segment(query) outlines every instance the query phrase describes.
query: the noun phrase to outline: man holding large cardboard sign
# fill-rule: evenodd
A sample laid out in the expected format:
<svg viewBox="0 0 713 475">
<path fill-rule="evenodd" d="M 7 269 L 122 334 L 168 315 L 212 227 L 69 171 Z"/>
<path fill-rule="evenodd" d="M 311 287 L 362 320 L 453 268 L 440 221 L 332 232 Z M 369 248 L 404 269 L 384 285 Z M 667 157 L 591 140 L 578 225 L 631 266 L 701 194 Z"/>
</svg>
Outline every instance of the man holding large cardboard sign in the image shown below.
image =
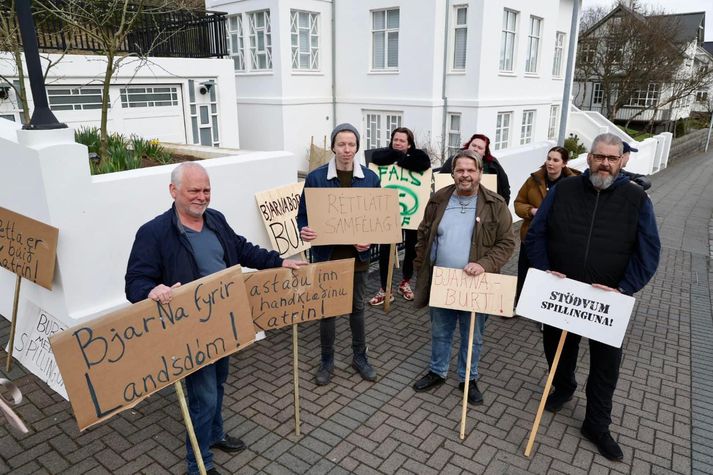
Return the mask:
<svg viewBox="0 0 713 475">
<path fill-rule="evenodd" d="M 308 263 L 301 261 L 282 260 L 277 252 L 265 250 L 252 244 L 232 230 L 222 214 L 208 207 L 211 189 L 208 174 L 202 166 L 193 162 L 186 162 L 173 169 L 169 191 L 174 201 L 172 208 L 142 226 L 137 233 L 129 259 L 126 277 L 126 294 L 129 301 L 136 302 L 149 298 L 169 306 L 175 289 L 179 286 L 238 264 L 257 269 L 284 267 L 295 269 Z M 226 451 L 238 451 L 245 448 L 245 443 L 223 432 L 222 410 L 223 386 L 228 377 L 229 359 L 224 358 L 211 365 L 206 366 L 186 377 L 190 413 L 206 469 L 215 473 L 210 448 L 214 447 Z M 199 469 L 191 444 L 187 442 L 187 465 L 190 474 L 198 473 Z M 206 306 L 213 304 L 218 297 L 215 292 L 203 298 Z"/>
<path fill-rule="evenodd" d="M 417 256 L 415 262 L 417 273 L 417 288 L 414 302 L 418 308 L 431 304 L 432 352 L 429 372 L 414 384 L 415 391 L 425 391 L 444 383 L 449 367 L 451 349 L 456 323 L 460 326 L 461 341 L 458 362 L 458 374 L 462 390 L 468 380 L 468 399 L 471 404 L 482 404 L 483 397 L 476 383 L 478 376 L 477 364 L 482 346 L 484 329 L 487 315 L 478 312 L 472 349 L 472 363 L 470 374 L 466 375 L 469 333 L 471 311 L 478 310 L 472 306 L 470 311 L 465 311 L 453 302 L 445 308 L 436 307 L 430 300 L 430 290 L 436 266 L 454 269 L 461 269 L 469 276 L 479 276 L 486 272 L 497 273 L 512 255 L 515 246 L 511 215 L 503 198 L 496 193 L 479 186 L 483 168 L 482 157 L 471 150 L 462 150 L 455 154 L 453 176 L 454 184 L 435 193 L 428 203 L 423 220 L 418 230 Z"/>
<path fill-rule="evenodd" d="M 525 240 L 528 257 L 534 268 L 589 284 L 604 290 L 631 295 L 643 288 L 655 273 L 659 260 L 660 244 L 652 203 L 644 191 L 620 174 L 623 145 L 620 138 L 612 134 L 601 134 L 594 139 L 587 161 L 589 168 L 582 175 L 566 178 L 550 190 L 534 218 Z M 590 371 L 586 388 L 587 408 L 581 433 L 595 444 L 602 455 L 611 460 L 623 460 L 623 453 L 610 434 L 612 397 L 617 384 L 622 353 L 620 348 L 590 338 Z M 571 399 L 577 386 L 575 375 L 580 336 L 568 333 L 554 377 L 554 392 L 549 395 L 545 408 L 555 412 Z M 560 329 L 545 324 L 543 339 L 546 357 L 551 368 L 561 334 Z M 558 296 L 549 304 L 562 305 L 582 296 Z M 603 311 L 593 318 L 605 318 Z"/>
<path fill-rule="evenodd" d="M 307 242 L 315 241 L 320 235 L 308 223 L 307 208 L 316 204 L 304 200 L 308 189 L 315 188 L 380 188 L 379 178 L 374 172 L 354 161 L 355 155 L 359 148 L 359 133 L 353 125 L 346 123 L 336 126 L 331 135 L 331 148 L 335 156 L 326 164 L 309 173 L 305 181 L 305 189 L 300 204 L 297 220 L 302 239 Z M 312 245 L 311 254 L 314 261 L 319 262 L 349 258 L 355 258 L 352 311 L 350 315 L 353 356 L 352 366 L 358 371 L 362 378 L 368 381 L 375 381 L 377 376 L 367 357 L 365 322 L 364 316 L 366 281 L 368 272 L 370 243 L 358 243 L 339 245 Z M 334 347 L 336 327 L 335 318 L 320 319 L 321 356 L 320 365 L 315 376 L 317 385 L 325 385 L 330 382 L 334 367 Z M 401 231 L 398 221 L 397 203 L 392 224 L 396 235 L 395 243 L 400 240 Z M 311 222 L 315 227 L 323 223 Z"/>
</svg>

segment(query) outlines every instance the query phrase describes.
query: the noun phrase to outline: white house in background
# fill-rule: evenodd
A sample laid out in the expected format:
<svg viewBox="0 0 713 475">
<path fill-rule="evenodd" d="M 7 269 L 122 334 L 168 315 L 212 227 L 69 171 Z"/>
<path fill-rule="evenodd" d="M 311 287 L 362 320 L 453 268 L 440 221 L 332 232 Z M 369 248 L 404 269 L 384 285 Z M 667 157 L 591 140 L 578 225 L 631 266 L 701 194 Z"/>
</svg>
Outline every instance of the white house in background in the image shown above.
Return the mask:
<svg viewBox="0 0 713 475">
<path fill-rule="evenodd" d="M 307 169 L 306 158 L 311 136 L 318 145 L 337 122 L 352 122 L 362 129 L 362 149 L 386 146 L 392 128 L 403 125 L 415 131 L 418 146 L 439 150 L 443 144 L 454 149 L 476 131 L 490 136 L 493 150 L 503 150 L 555 138 L 559 127 L 573 0 L 492 0 L 484 1 L 452 0 L 367 0 L 344 2 L 317 0 L 206 0 L 206 8 L 227 12 L 229 47 L 234 61 L 241 146 L 252 149 L 289 150 L 303 160 L 301 169 Z"/>
</svg>

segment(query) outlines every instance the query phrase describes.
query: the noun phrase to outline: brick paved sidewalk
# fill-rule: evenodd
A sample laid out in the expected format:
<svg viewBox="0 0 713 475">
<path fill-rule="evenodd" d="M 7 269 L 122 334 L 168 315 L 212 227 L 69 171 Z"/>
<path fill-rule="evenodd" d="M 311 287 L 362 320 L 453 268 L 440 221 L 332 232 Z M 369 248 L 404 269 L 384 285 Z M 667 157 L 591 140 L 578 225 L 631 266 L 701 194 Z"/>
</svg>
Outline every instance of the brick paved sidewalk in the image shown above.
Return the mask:
<svg viewBox="0 0 713 475">
<path fill-rule="evenodd" d="M 225 429 L 247 441 L 249 450 L 233 456 L 216 451 L 217 466 L 226 473 L 491 473 L 495 474 L 676 473 L 713 473 L 713 325 L 710 296 L 713 280 L 710 265 L 713 193 L 704 193 L 713 177 L 711 154 L 682 160 L 653 177 L 653 198 L 664 244 L 660 269 L 651 283 L 637 295 L 637 306 L 627 335 L 619 384 L 615 394 L 612 431 L 624 449 L 624 463 L 607 462 L 578 432 L 585 411 L 584 384 L 590 355 L 583 344 L 578 373 L 580 384 L 573 400 L 556 416 L 545 412 L 532 458 L 525 458 L 523 451 L 545 380 L 546 368 L 538 325 L 524 318 L 512 319 L 489 318 L 480 369 L 485 405 L 469 409 L 465 441 L 458 439 L 461 397 L 452 365 L 448 382 L 433 392 L 415 394 L 410 385 L 426 370 L 430 357 L 430 324 L 426 310 L 417 312 L 399 296 L 388 316 L 381 309 L 367 308 L 368 339 L 371 359 L 379 374 L 378 383 L 362 382 L 351 367 L 350 334 L 346 318 L 337 320 L 337 366 L 332 385 L 317 387 L 312 378 L 319 360 L 318 323 L 300 326 L 300 348 L 302 437 L 294 436 L 291 329 L 270 332 L 268 339 L 234 356 L 224 404 Z M 10 375 L 26 397 L 18 412 L 31 429 L 27 436 L 19 436 L 0 423 L 0 473 L 184 473 L 184 430 L 173 390 L 166 390 L 95 428 L 79 433 L 68 403 L 16 364 Z M 0 341 L 7 342 L 8 324 L 0 318 Z M 369 293 L 377 291 L 378 272 L 371 273 Z M 504 272 L 515 274 L 516 255 Z"/>
</svg>

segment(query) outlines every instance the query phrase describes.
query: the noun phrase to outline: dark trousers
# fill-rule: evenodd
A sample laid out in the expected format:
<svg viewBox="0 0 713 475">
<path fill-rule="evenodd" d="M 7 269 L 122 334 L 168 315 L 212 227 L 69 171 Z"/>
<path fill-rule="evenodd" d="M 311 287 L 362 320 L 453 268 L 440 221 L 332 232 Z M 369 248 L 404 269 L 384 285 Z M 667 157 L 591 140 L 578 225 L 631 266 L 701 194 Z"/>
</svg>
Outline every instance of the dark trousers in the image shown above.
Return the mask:
<svg viewBox="0 0 713 475">
<path fill-rule="evenodd" d="M 584 424 L 594 433 L 606 432 L 611 422 L 612 398 L 617 384 L 622 354 L 622 349 L 589 339 L 590 353 L 590 370 L 586 387 L 587 406 Z M 577 386 L 575 375 L 579 346 L 581 337 L 574 334 L 568 333 L 553 381 L 554 389 L 565 393 L 573 393 Z M 550 367 L 554 358 L 562 330 L 546 325 L 543 332 L 543 341 L 546 358 Z"/>
<path fill-rule="evenodd" d="M 404 280 L 410 280 L 413 275 L 413 264 L 416 254 L 415 248 L 417 241 L 417 230 L 405 229 L 403 235 L 405 250 L 402 266 L 402 275 Z M 380 281 L 381 289 L 385 289 L 388 275 L 388 268 L 390 244 L 381 244 L 379 251 L 379 261 Z"/>
<path fill-rule="evenodd" d="M 350 325 L 352 336 L 352 346 L 354 354 L 362 353 L 366 350 L 365 331 L 365 320 L 364 315 L 366 291 L 366 284 L 368 271 L 358 271 L 354 273 L 353 292 L 353 301 L 352 312 L 349 317 Z M 333 362 L 334 354 L 334 347 L 336 335 L 336 317 L 325 318 L 320 320 L 321 359 L 323 363 L 329 363 Z"/>
<path fill-rule="evenodd" d="M 515 299 L 515 305 L 517 305 L 524 283 L 527 273 L 530 267 L 530 263 L 526 253 L 525 244 L 521 242 L 520 246 L 517 269 L 518 269 Z"/>
</svg>

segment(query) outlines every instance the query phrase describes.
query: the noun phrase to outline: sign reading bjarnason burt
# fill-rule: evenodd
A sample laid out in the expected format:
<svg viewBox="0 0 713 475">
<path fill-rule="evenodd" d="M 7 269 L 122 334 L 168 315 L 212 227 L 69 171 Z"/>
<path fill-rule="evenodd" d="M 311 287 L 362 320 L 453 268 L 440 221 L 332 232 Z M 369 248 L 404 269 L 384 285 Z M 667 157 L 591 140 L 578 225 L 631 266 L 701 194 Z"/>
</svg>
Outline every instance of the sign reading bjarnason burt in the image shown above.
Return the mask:
<svg viewBox="0 0 713 475">
<path fill-rule="evenodd" d="M 635 301 L 632 297 L 615 292 L 602 290 L 575 280 L 561 278 L 543 271 L 531 268 L 528 273 L 516 310 L 517 314 L 542 323 L 616 347 L 621 347 Z"/>
</svg>

